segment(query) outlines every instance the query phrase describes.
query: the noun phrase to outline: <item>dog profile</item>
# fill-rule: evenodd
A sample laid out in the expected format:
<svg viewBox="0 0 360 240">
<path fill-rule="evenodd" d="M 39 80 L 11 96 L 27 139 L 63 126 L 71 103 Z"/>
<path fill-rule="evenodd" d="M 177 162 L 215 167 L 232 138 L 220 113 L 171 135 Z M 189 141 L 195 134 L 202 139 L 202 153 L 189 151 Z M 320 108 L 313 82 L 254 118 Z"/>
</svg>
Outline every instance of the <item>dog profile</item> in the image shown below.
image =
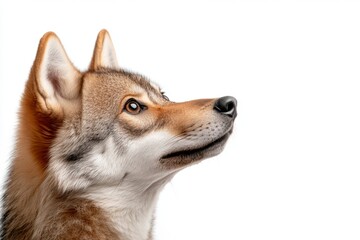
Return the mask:
<svg viewBox="0 0 360 240">
<path fill-rule="evenodd" d="M 3 200 L 3 211 L 1 240 L 43 239 L 49 240 L 72 239 L 80 240 L 91 239 L 152 240 L 152 228 L 156 203 L 160 192 L 178 171 L 207 158 L 215 156 L 221 152 L 232 131 L 237 112 L 235 98 L 228 96 L 215 99 L 202 99 L 179 103 L 171 102 L 157 85 L 143 76 L 121 69 L 118 64 L 114 47 L 108 32 L 102 29 L 98 36 L 89 69 L 84 72 L 79 71 L 69 59 L 58 37 L 52 32 L 46 33 L 40 40 L 36 57 L 29 76 L 21 102 L 17 140 Z"/>
</svg>

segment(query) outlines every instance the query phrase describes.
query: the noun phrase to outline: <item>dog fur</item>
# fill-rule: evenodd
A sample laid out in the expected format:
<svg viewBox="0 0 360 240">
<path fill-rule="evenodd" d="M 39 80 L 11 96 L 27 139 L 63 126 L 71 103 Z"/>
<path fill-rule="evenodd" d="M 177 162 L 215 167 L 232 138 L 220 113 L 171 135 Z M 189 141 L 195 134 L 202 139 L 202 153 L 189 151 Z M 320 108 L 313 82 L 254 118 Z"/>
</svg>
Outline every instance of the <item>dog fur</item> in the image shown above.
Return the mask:
<svg viewBox="0 0 360 240">
<path fill-rule="evenodd" d="M 232 131 L 236 114 L 226 114 L 213 108 L 219 99 L 202 99 L 180 103 L 170 102 L 157 85 L 144 77 L 121 69 L 118 64 L 113 44 L 107 30 L 102 30 L 98 36 L 89 69 L 85 72 L 80 72 L 70 61 L 58 37 L 52 32 L 46 33 L 40 41 L 37 54 L 21 102 L 17 140 L 3 200 L 2 239 L 55 239 L 91 239 L 150 240 L 156 202 L 161 190 L 179 170 L 199 161 L 219 154 Z M 236 100 L 231 100 L 231 111 L 236 113 Z"/>
</svg>

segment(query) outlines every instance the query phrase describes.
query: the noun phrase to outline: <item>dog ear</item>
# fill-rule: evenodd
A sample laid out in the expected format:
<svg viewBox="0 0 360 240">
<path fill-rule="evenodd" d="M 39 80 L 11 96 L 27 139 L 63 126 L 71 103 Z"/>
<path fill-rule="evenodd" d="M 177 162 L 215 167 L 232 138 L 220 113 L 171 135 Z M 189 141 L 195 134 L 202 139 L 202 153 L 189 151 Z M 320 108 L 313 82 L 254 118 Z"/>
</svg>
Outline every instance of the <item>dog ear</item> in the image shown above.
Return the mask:
<svg viewBox="0 0 360 240">
<path fill-rule="evenodd" d="M 108 31 L 104 29 L 99 32 L 93 54 L 92 60 L 90 64 L 89 70 L 94 70 L 94 71 L 104 67 L 107 68 L 117 69 L 119 68 L 117 59 L 114 47 Z"/>
<path fill-rule="evenodd" d="M 32 72 L 36 80 L 35 87 L 35 92 L 40 106 L 44 111 L 52 113 L 61 114 L 63 110 L 63 106 L 67 101 L 75 99 L 79 96 L 81 85 L 81 74 L 79 70 L 75 68 L 69 59 L 58 37 L 52 32 L 48 32 L 41 38 L 38 49 Z"/>
</svg>

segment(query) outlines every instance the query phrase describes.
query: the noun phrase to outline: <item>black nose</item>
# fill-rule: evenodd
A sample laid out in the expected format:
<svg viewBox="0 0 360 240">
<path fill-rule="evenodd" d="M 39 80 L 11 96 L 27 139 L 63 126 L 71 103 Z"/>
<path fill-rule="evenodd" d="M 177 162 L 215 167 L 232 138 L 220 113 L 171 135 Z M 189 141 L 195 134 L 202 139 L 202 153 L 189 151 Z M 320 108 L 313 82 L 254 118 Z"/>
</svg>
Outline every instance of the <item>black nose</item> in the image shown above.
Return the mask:
<svg viewBox="0 0 360 240">
<path fill-rule="evenodd" d="M 236 107 L 237 105 L 237 100 L 233 97 L 229 96 L 225 96 L 220 98 L 215 102 L 214 109 L 222 114 L 235 118 L 237 115 Z"/>
</svg>

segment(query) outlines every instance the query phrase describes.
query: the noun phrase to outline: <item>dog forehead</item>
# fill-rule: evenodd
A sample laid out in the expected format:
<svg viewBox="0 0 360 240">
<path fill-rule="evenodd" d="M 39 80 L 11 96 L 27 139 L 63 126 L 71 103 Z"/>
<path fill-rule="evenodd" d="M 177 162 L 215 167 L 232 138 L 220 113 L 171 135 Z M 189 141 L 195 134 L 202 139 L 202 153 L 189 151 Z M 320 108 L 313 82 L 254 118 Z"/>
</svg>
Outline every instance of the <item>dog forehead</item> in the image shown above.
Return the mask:
<svg viewBox="0 0 360 240">
<path fill-rule="evenodd" d="M 155 83 L 151 81 L 143 76 L 136 74 L 124 71 L 108 71 L 84 73 L 83 92 L 85 94 L 96 94 L 101 96 L 99 97 L 104 97 L 110 94 L 112 96 L 120 94 L 120 95 L 135 94 L 139 94 L 146 93 L 149 95 L 161 95 L 159 86 Z"/>
<path fill-rule="evenodd" d="M 95 93 L 101 94 L 105 94 L 105 95 L 116 92 L 120 93 L 129 91 L 134 85 L 133 81 L 126 76 L 109 72 L 105 74 L 93 73 L 88 73 L 84 75 L 83 84 L 83 94 L 97 94 Z M 102 95 L 100 95 L 100 97 L 105 97 Z"/>
</svg>

